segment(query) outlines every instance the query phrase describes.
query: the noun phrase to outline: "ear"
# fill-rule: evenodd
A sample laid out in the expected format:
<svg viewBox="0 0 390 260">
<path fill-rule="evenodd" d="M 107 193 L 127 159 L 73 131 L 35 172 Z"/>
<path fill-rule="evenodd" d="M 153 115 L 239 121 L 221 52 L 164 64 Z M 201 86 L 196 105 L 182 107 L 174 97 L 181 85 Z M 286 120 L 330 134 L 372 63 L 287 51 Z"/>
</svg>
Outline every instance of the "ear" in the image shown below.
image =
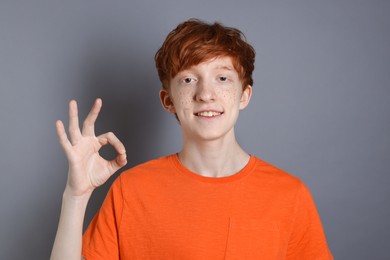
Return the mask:
<svg viewBox="0 0 390 260">
<path fill-rule="evenodd" d="M 174 105 L 170 96 L 167 90 L 165 89 L 161 89 L 159 95 L 161 103 L 163 107 L 167 112 L 172 113 L 176 113 L 174 106 Z"/>
<path fill-rule="evenodd" d="M 252 94 L 252 87 L 253 86 L 249 85 L 243 90 L 243 92 L 241 96 L 240 103 L 240 107 L 239 105 L 240 110 L 241 110 L 245 109 L 248 105 Z"/>
</svg>

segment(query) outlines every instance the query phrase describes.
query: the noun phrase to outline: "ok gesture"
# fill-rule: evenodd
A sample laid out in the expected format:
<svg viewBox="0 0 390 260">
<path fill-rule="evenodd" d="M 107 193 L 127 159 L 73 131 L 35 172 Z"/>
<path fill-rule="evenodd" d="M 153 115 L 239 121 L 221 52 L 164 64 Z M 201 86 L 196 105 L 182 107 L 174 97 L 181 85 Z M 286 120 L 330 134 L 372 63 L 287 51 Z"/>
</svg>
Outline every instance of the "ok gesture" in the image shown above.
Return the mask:
<svg viewBox="0 0 390 260">
<path fill-rule="evenodd" d="M 86 195 L 90 195 L 95 188 L 105 183 L 110 176 L 127 163 L 125 147 L 115 135 L 111 132 L 96 136 L 95 133 L 94 125 L 102 106 L 102 100 L 97 98 L 84 122 L 81 131 L 79 127 L 78 111 L 77 104 L 75 100 L 70 101 L 69 106 L 69 131 L 70 141 L 65 130 L 63 122 L 59 120 L 56 123 L 57 134 L 61 145 L 68 160 L 69 165 L 68 174 L 68 178 L 65 190 L 72 196 L 79 197 Z M 105 145 L 112 145 L 117 153 L 117 157 L 113 160 L 109 161 L 100 156 L 99 151 Z"/>
</svg>

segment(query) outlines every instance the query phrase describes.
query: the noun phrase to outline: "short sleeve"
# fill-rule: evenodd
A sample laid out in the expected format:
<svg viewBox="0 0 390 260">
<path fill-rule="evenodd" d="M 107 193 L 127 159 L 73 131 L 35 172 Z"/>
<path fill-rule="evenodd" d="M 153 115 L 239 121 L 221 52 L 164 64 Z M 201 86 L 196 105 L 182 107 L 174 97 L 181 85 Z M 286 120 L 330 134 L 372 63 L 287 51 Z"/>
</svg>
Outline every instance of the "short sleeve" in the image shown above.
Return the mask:
<svg viewBox="0 0 390 260">
<path fill-rule="evenodd" d="M 288 245 L 287 259 L 296 259 L 303 260 L 307 259 L 314 260 L 331 260 L 333 257 L 328 247 L 322 225 L 312 197 L 307 187 L 302 182 L 297 193 L 295 205 L 293 225 Z"/>
<path fill-rule="evenodd" d="M 92 259 L 102 260 L 113 259 L 119 259 L 119 243 L 118 238 L 120 225 L 122 216 L 123 202 L 121 183 L 121 179 L 120 177 L 115 180 L 108 193 L 100 209 L 91 222 L 83 236 L 82 245 L 82 254 L 87 260 Z"/>
</svg>

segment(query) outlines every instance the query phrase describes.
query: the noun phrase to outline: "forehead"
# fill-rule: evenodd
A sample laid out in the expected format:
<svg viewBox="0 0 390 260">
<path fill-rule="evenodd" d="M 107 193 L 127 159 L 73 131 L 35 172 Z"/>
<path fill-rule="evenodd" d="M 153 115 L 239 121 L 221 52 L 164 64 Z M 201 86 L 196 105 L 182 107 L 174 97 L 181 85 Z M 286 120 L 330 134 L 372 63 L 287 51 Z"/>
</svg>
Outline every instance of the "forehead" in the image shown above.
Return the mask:
<svg viewBox="0 0 390 260">
<path fill-rule="evenodd" d="M 216 57 L 212 59 L 204 61 L 198 64 L 192 66 L 188 68 L 181 70 L 178 74 L 182 73 L 181 72 L 197 70 L 226 70 L 230 71 L 237 72 L 234 67 L 232 61 L 231 57 L 225 56 L 221 57 Z"/>
</svg>

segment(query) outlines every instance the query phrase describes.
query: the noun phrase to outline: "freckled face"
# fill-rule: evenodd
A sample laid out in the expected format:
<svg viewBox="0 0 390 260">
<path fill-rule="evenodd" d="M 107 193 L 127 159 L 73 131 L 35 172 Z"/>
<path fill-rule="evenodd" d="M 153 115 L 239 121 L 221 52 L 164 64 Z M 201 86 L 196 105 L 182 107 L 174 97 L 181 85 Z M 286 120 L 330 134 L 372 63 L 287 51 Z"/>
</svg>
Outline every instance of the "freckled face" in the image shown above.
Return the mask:
<svg viewBox="0 0 390 260">
<path fill-rule="evenodd" d="M 234 138 L 234 125 L 236 121 L 240 110 L 245 108 L 249 102 L 251 94 L 251 86 L 247 86 L 243 92 L 242 87 L 242 83 L 237 72 L 233 66 L 230 57 L 222 57 L 201 63 L 178 73 L 170 82 L 170 91 L 162 90 L 160 96 L 164 108 L 171 113 L 177 114 L 182 130 L 184 138 L 192 138 L 206 140 L 216 139 L 226 137 L 230 137 Z"/>
</svg>

